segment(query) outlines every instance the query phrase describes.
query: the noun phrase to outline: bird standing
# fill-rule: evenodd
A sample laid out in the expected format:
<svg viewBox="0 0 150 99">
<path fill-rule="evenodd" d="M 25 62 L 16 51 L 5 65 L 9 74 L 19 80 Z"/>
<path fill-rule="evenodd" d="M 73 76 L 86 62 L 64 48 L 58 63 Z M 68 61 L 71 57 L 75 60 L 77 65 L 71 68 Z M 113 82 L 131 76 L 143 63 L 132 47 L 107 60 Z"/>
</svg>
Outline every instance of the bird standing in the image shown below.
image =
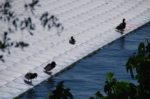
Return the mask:
<svg viewBox="0 0 150 99">
<path fill-rule="evenodd" d="M 71 38 L 69 41 L 70 44 L 75 44 L 76 41 L 73 37 L 72 35 Z"/>
<path fill-rule="evenodd" d="M 51 71 L 56 65 L 57 64 L 53 61 L 54 62 L 50 63 L 45 67 L 44 66 L 45 71 L 48 71 L 46 72 L 50 71 L 51 74 L 52 72 Z"/>
<path fill-rule="evenodd" d="M 30 80 L 32 83 L 32 79 L 37 78 L 38 74 L 36 73 L 28 73 L 24 76 L 27 80 L 28 78 L 28 82 Z"/>
<path fill-rule="evenodd" d="M 116 28 L 117 29 L 123 31 L 126 27 L 126 23 L 124 18 L 123 21 L 123 22 L 119 24 Z"/>
</svg>

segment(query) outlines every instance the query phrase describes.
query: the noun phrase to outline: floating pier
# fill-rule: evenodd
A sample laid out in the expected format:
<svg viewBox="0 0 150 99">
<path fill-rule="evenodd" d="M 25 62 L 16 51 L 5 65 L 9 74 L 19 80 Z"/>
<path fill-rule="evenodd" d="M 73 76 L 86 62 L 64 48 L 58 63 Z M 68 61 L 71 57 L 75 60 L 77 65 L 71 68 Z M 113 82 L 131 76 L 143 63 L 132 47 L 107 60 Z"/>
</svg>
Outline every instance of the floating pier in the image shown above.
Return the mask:
<svg viewBox="0 0 150 99">
<path fill-rule="evenodd" d="M 0 61 L 0 99 L 10 99 L 15 98 L 30 89 L 39 84 L 52 76 L 44 72 L 43 73 L 43 69 L 49 62 L 55 61 L 57 65 L 52 71 L 54 76 L 59 73 L 78 61 L 83 58 L 113 41 L 135 30 L 149 22 L 150 22 L 150 0 L 107 0 L 107 5 L 105 0 L 40 0 L 39 4 L 42 6 L 35 8 L 34 12 L 36 17 L 32 20 L 37 26 L 32 37 L 26 30 L 23 34 L 19 31 L 15 31 L 17 32 L 9 35 L 13 39 L 19 39 L 29 43 L 29 47 L 23 49 L 15 48 L 10 49 L 11 54 L 0 52 L 0 54 L 4 54 L 5 63 Z M 65 29 L 61 32 L 58 32 L 57 29 L 53 28 L 50 30 L 42 28 L 39 18 L 44 12 L 51 12 L 49 13 L 55 15 L 63 25 Z M 21 8 L 25 1 L 22 0 L 13 0 L 14 5 L 18 5 L 13 8 L 20 16 L 23 17 L 22 11 L 26 16 L 32 16 Z M 24 75 L 28 72 L 36 72 L 38 75 L 37 79 L 34 79 L 32 84 L 27 84 L 24 80 Z M 124 32 L 120 33 L 115 30 L 115 27 L 121 23 L 123 18 L 127 19 L 126 20 L 126 28 Z M 72 35 L 76 40 L 76 44 L 74 45 L 69 44 L 69 40 Z M 3 26 L 3 22 L 0 21 L 1 26 L 1 30 L 5 30 L 8 24 Z M 28 0 L 25 2 L 31 2 Z"/>
</svg>

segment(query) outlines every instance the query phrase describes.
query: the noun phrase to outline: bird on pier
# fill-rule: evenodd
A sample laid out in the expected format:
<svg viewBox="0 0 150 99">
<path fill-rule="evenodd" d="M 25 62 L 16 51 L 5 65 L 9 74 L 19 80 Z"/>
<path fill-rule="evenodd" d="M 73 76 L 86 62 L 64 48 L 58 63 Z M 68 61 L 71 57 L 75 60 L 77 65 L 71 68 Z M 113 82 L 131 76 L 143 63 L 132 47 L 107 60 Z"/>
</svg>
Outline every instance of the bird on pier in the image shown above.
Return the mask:
<svg viewBox="0 0 150 99">
<path fill-rule="evenodd" d="M 123 22 L 119 24 L 116 28 L 117 29 L 123 31 L 126 27 L 126 23 L 124 18 L 123 21 Z"/>
<path fill-rule="evenodd" d="M 27 80 L 28 79 L 29 82 L 29 79 L 32 84 L 32 79 L 37 78 L 38 74 L 36 73 L 28 73 L 24 76 Z"/>
<path fill-rule="evenodd" d="M 70 44 L 75 44 L 76 41 L 73 37 L 72 35 L 71 38 L 69 41 Z"/>
<path fill-rule="evenodd" d="M 51 74 L 52 72 L 51 71 L 56 65 L 57 64 L 53 61 L 50 63 L 46 65 L 48 66 L 44 67 L 44 68 L 46 72 L 50 71 Z"/>
</svg>

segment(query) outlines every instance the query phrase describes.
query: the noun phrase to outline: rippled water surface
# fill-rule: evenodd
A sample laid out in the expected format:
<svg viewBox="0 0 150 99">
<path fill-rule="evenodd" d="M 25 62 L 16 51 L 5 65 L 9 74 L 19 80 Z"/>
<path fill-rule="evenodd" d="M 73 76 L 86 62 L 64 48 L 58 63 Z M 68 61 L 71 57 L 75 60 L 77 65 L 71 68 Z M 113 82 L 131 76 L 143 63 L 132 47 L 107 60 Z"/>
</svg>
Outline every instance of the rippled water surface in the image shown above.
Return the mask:
<svg viewBox="0 0 150 99">
<path fill-rule="evenodd" d="M 70 88 L 72 93 L 74 97 L 74 99 L 89 99 L 89 97 L 94 96 L 92 95 L 98 91 L 102 91 L 100 92 L 104 93 L 103 90 L 104 82 L 106 77 L 106 73 L 110 72 L 114 72 L 116 74 L 113 76 L 119 80 L 123 80 L 123 81 L 127 80 L 136 84 L 136 81 L 131 78 L 129 73 L 126 72 L 125 65 L 127 61 L 127 60 L 131 55 L 133 52 L 137 51 L 137 48 L 140 42 L 145 42 L 145 38 L 144 40 L 143 37 L 150 37 L 150 26 L 146 26 L 136 31 L 136 32 L 121 38 L 104 47 L 95 54 L 78 62 L 70 69 L 64 72 L 59 75 L 52 78 L 44 82 L 37 86 L 32 90 L 29 91 L 23 95 L 20 99 L 48 99 L 48 93 L 55 89 L 56 84 L 61 81 L 65 81 L 64 85 L 66 89 L 67 88 Z"/>
</svg>

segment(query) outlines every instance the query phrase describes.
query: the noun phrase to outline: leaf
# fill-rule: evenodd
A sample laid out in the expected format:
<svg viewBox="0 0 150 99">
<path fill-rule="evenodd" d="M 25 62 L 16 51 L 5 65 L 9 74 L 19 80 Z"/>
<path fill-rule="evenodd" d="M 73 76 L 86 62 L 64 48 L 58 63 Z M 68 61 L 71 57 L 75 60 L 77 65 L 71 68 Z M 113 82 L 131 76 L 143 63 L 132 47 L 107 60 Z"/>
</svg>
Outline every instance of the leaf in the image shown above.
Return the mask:
<svg viewBox="0 0 150 99">
<path fill-rule="evenodd" d="M 18 17 L 17 19 L 16 17 L 16 21 L 19 21 Z"/>
<path fill-rule="evenodd" d="M 23 41 L 21 42 L 19 42 L 19 46 L 22 48 L 29 46 L 29 44 L 28 43 L 24 43 Z"/>
<path fill-rule="evenodd" d="M 16 21 L 15 19 L 13 22 L 14 27 L 15 25 L 15 27 L 17 31 L 17 26 Z"/>
<path fill-rule="evenodd" d="M 107 84 L 104 86 L 104 92 L 106 93 L 110 91 L 111 90 L 111 86 L 109 82 L 106 81 L 105 83 Z"/>
<path fill-rule="evenodd" d="M 7 15 L 8 14 L 8 10 L 6 9 L 4 9 L 3 14 Z"/>
<path fill-rule="evenodd" d="M 147 38 L 145 37 L 142 38 L 147 40 Z"/>
<path fill-rule="evenodd" d="M 8 54 L 12 54 L 11 53 L 8 49 Z"/>
<path fill-rule="evenodd" d="M 140 45 L 138 47 L 138 54 L 141 55 L 145 55 L 143 53 L 145 45 L 143 44 L 145 43 L 140 43 Z"/>
<path fill-rule="evenodd" d="M 62 86 L 63 88 L 63 85 L 64 81 L 62 81 L 58 83 L 57 86 Z"/>
<path fill-rule="evenodd" d="M 15 47 L 19 47 L 19 43 L 16 42 L 16 43 Z"/>
<path fill-rule="evenodd" d="M 9 38 L 7 38 L 7 41 L 12 40 Z"/>
<path fill-rule="evenodd" d="M 137 86 L 133 85 L 135 84 L 130 83 L 129 84 L 131 90 L 130 94 L 131 93 L 135 95 L 137 94 L 137 88 L 138 90 Z"/>
<path fill-rule="evenodd" d="M 0 15 L 0 19 L 3 19 L 2 15 L 1 17 Z"/>
<path fill-rule="evenodd" d="M 36 5 L 39 7 L 41 7 L 41 5 Z"/>
<path fill-rule="evenodd" d="M 0 60 L 3 62 L 5 62 L 3 58 L 3 55 L 0 55 Z"/>
<path fill-rule="evenodd" d="M 148 45 L 146 47 L 147 50 L 150 54 L 150 42 L 148 42 Z"/>
<path fill-rule="evenodd" d="M 33 34 L 30 30 L 29 32 L 31 36 L 32 35 L 33 37 Z"/>
<path fill-rule="evenodd" d="M 7 17 L 7 20 L 10 21 L 10 17 Z"/>
<path fill-rule="evenodd" d="M 52 19 L 56 16 L 52 15 L 51 18 Z"/>
<path fill-rule="evenodd" d="M 27 27 L 22 27 L 21 29 L 22 31 Z"/>
<path fill-rule="evenodd" d="M 73 99 L 73 97 L 71 93 L 69 92 L 70 90 L 70 88 L 66 88 L 65 90 L 64 88 L 64 93 L 65 95 L 63 96 L 68 97 L 71 99 Z"/>
<path fill-rule="evenodd" d="M 29 16 L 28 21 L 30 23 L 32 23 L 31 18 Z"/>
<path fill-rule="evenodd" d="M 114 78 L 110 81 L 114 84 L 117 82 L 117 79 Z"/>
<path fill-rule="evenodd" d="M 147 61 L 150 61 L 150 59 L 147 59 Z"/>
<path fill-rule="evenodd" d="M 23 25 L 24 21 L 21 21 L 20 27 Z"/>
<path fill-rule="evenodd" d="M 8 32 L 4 32 L 4 36 L 7 36 Z"/>
<path fill-rule="evenodd" d="M 30 29 L 33 30 L 35 30 L 35 28 L 31 25 L 30 24 Z"/>
<path fill-rule="evenodd" d="M 12 47 L 14 43 L 12 41 L 11 45 Z"/>
<path fill-rule="evenodd" d="M 32 4 L 35 5 L 40 1 L 36 0 L 35 1 L 34 0 Z"/>
<path fill-rule="evenodd" d="M 130 88 L 128 87 L 129 85 L 128 81 L 124 81 L 126 82 L 122 81 L 120 82 L 116 82 L 120 84 L 117 84 L 129 93 L 130 92 Z"/>
<path fill-rule="evenodd" d="M 0 58 L 3 58 L 3 55 L 0 55 Z"/>
<path fill-rule="evenodd" d="M 110 72 L 111 73 L 107 73 L 107 79 L 106 77 L 105 81 L 108 81 L 113 77 L 114 73 Z"/>
<path fill-rule="evenodd" d="M 44 19 L 43 18 L 48 16 L 48 12 L 46 12 L 41 16 L 40 20 Z"/>
<path fill-rule="evenodd" d="M 138 67 L 140 64 L 141 63 L 137 63 Z"/>
<path fill-rule="evenodd" d="M 138 73 L 135 77 L 135 79 L 139 79 L 139 75 Z"/>
<path fill-rule="evenodd" d="M 25 26 L 28 27 L 29 22 L 25 19 L 25 20 L 24 23 L 25 21 Z"/>
<path fill-rule="evenodd" d="M 132 57 L 130 57 L 127 62 L 126 65 L 126 67 L 127 73 L 129 69 L 130 71 Z"/>
<path fill-rule="evenodd" d="M 94 99 L 94 97 L 90 97 L 89 99 Z"/>
<path fill-rule="evenodd" d="M 59 23 L 55 25 L 57 26 L 55 27 L 59 28 L 61 24 L 62 23 Z"/>
<path fill-rule="evenodd" d="M 15 12 L 9 12 L 9 16 L 12 17 L 14 13 Z"/>
<path fill-rule="evenodd" d="M 10 7 L 10 3 L 7 1 L 6 3 L 5 1 L 4 8 Z"/>
<path fill-rule="evenodd" d="M 129 65 L 127 68 L 126 66 L 127 74 L 129 69 L 130 69 Z"/>
<path fill-rule="evenodd" d="M 10 27 L 8 28 L 9 32 L 13 32 L 12 31 Z"/>
<path fill-rule="evenodd" d="M 50 97 L 51 95 L 49 92 L 48 96 Z"/>
<path fill-rule="evenodd" d="M 132 69 L 132 60 L 133 60 L 131 56 L 128 60 L 127 64 L 126 62 L 126 67 L 127 73 L 129 69 L 130 71 L 131 77 L 134 78 L 133 72 Z"/>
<path fill-rule="evenodd" d="M 55 17 L 55 21 L 58 21 L 58 18 Z"/>
<path fill-rule="evenodd" d="M 103 96 L 100 92 L 99 90 L 98 92 L 94 94 L 98 97 L 103 97 Z"/>
<path fill-rule="evenodd" d="M 43 27 L 45 27 L 48 22 L 48 19 L 45 19 L 43 22 Z"/>
<path fill-rule="evenodd" d="M 132 78 L 134 78 L 133 71 L 132 72 L 132 67 L 130 65 L 130 73 Z"/>
<path fill-rule="evenodd" d="M 48 29 L 51 29 L 51 25 L 49 23 L 48 25 Z"/>
<path fill-rule="evenodd" d="M 65 27 L 62 27 L 62 31 L 64 28 Z"/>
<path fill-rule="evenodd" d="M 27 10 L 28 6 L 27 4 L 24 5 L 25 9 L 26 10 Z"/>
</svg>

